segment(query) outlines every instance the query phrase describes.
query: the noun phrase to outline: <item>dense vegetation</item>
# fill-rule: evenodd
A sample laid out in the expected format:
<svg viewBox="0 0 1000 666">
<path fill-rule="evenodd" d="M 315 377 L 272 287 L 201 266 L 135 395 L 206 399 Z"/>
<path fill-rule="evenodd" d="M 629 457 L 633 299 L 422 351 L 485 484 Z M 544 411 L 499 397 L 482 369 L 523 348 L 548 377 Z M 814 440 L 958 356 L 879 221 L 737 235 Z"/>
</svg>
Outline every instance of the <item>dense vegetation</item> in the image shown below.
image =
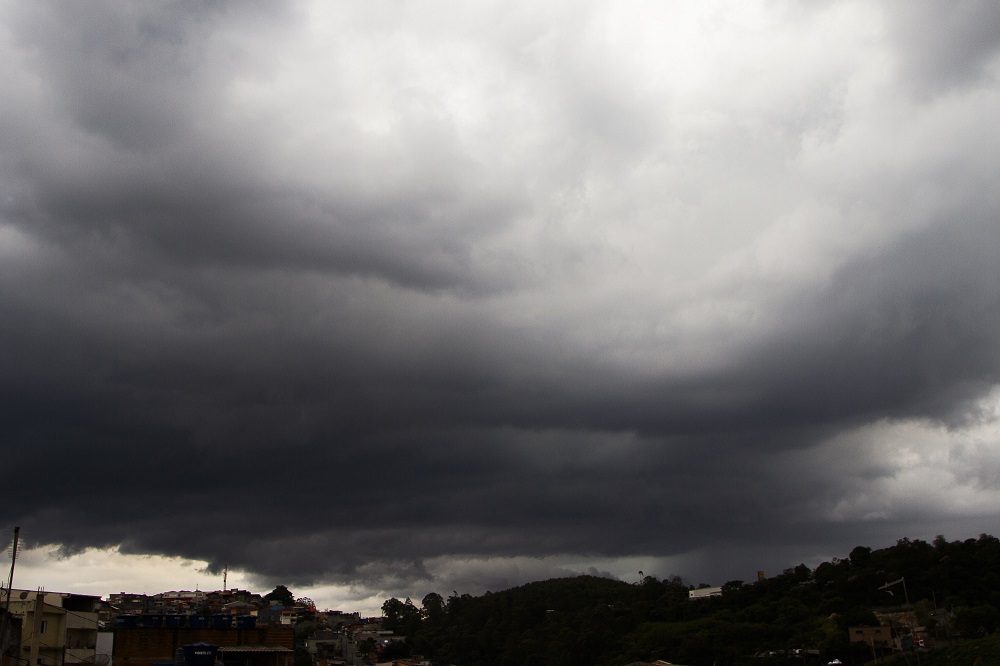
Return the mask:
<svg viewBox="0 0 1000 666">
<path fill-rule="evenodd" d="M 989 666 L 1000 663 L 1000 634 L 996 634 L 986 638 L 957 642 L 927 653 L 922 653 L 920 666 Z M 912 656 L 908 657 L 901 655 L 887 662 L 885 666 L 916 666 L 916 661 Z"/>
<path fill-rule="evenodd" d="M 580 665 L 610 666 L 658 659 L 695 666 L 735 666 L 744 664 L 821 663 L 837 658 L 850 665 L 872 659 L 872 649 L 849 644 L 847 627 L 879 623 L 874 612 L 903 606 L 907 595 L 917 620 L 940 643 L 992 634 L 1000 623 L 1000 539 L 984 534 L 977 539 L 949 542 L 940 536 L 931 543 L 903 538 L 893 547 L 875 551 L 859 545 L 848 557 L 821 564 L 813 570 L 801 565 L 753 585 L 735 581 L 724 584 L 722 596 L 693 601 L 688 600 L 689 587 L 676 577 L 664 580 L 648 577 L 638 584 L 587 576 L 538 582 L 484 596 L 428 594 L 418 606 L 408 600 L 388 599 L 383 606 L 386 626 L 409 639 L 382 658 L 420 654 L 436 662 L 467 666 Z M 879 589 L 902 578 L 903 584 Z"/>
</svg>

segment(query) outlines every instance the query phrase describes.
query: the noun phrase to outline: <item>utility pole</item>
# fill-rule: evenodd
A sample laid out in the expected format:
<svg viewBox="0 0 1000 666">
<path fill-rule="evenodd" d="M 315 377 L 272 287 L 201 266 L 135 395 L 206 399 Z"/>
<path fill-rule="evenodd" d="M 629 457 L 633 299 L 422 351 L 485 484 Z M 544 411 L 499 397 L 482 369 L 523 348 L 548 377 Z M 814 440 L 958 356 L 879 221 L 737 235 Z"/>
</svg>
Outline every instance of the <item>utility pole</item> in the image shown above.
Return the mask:
<svg viewBox="0 0 1000 666">
<path fill-rule="evenodd" d="M 904 597 L 906 605 L 912 617 L 911 638 L 911 642 L 913 639 L 913 630 L 916 626 L 916 615 L 909 601 L 907 589 L 905 583 L 905 576 L 893 582 L 888 582 L 878 589 L 888 591 L 888 588 L 901 583 L 904 590 Z M 919 645 L 914 643 L 913 647 L 916 657 L 918 666 L 920 666 L 920 660 Z"/>
<path fill-rule="evenodd" d="M 29 655 L 29 666 L 37 666 L 40 643 L 40 637 L 44 607 L 44 593 L 40 590 L 36 592 L 34 607 L 32 631 Z"/>
<path fill-rule="evenodd" d="M 901 577 L 900 579 L 890 582 L 885 583 L 884 585 L 879 587 L 878 589 L 883 590 L 887 590 L 887 592 L 889 588 L 898 584 L 902 584 L 904 591 L 904 596 L 906 604 L 909 608 L 909 602 L 907 590 L 905 583 L 905 578 Z"/>
<path fill-rule="evenodd" d="M 4 613 L 0 627 L 0 662 L 6 653 L 7 647 L 7 639 L 9 611 L 13 577 L 17 553 L 19 534 L 19 526 L 15 526 L 14 528 L 11 559 L 11 563 L 7 586 L 7 594 L 4 609 Z"/>
</svg>

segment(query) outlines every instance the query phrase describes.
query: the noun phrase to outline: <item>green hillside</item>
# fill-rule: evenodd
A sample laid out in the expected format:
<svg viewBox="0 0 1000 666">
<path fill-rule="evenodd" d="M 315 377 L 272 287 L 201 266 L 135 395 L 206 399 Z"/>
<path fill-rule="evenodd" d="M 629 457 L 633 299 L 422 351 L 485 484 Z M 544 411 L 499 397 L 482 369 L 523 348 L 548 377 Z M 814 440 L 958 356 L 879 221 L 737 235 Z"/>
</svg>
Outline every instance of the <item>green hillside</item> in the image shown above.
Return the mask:
<svg viewBox="0 0 1000 666">
<path fill-rule="evenodd" d="M 885 657 L 866 644 L 850 644 L 848 626 L 891 624 L 892 636 L 908 640 L 912 626 L 925 627 L 926 645 L 952 645 L 921 654 L 922 665 L 973 645 L 970 640 L 994 633 L 1000 621 L 1000 540 L 986 534 L 974 539 L 949 542 L 940 536 L 931 543 L 903 538 L 894 547 L 878 550 L 858 546 L 844 559 L 835 559 L 810 569 L 803 564 L 761 582 L 730 581 L 724 585 L 721 596 L 691 601 L 683 580 L 646 577 L 639 585 L 589 576 L 543 581 L 480 596 L 427 594 L 420 605 L 391 598 L 383 606 L 387 627 L 408 636 L 407 644 L 394 649 L 397 657 L 409 652 L 422 655 L 437 663 L 467 666 L 574 665 L 612 666 L 660 659 L 689 666 L 786 665 L 818 666 L 839 658 L 846 666 Z M 992 642 L 983 642 L 983 666 L 999 663 Z M 967 653 L 956 653 L 952 664 L 964 663 Z"/>
<path fill-rule="evenodd" d="M 993 635 L 988 637 L 957 642 L 951 645 L 930 651 L 920 653 L 920 666 L 994 666 L 1000 664 L 1000 635 Z M 917 666 L 916 658 L 911 655 L 906 656 L 900 655 L 886 662 L 886 666 Z"/>
</svg>

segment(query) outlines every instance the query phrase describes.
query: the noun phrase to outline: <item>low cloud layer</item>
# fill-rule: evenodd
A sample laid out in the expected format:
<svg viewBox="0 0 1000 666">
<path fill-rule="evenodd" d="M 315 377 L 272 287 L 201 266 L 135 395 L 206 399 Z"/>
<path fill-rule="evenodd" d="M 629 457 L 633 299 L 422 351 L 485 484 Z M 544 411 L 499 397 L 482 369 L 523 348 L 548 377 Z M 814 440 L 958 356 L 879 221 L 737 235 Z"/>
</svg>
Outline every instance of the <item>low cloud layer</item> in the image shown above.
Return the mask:
<svg viewBox="0 0 1000 666">
<path fill-rule="evenodd" d="M 355 595 L 477 592 L 571 571 L 630 576 L 634 570 L 717 582 L 909 537 L 997 532 L 1000 448 L 1000 272 L 997 256 L 1000 40 L 991 3 L 871 5 L 844 1 L 797 7 L 773 3 L 483 5 L 369 3 L 362 7 L 217 3 L 198 8 L 174 3 L 0 4 L 0 52 L 8 64 L 0 138 L 0 432 L 11 478 L 0 515 L 35 544 L 180 557 L 239 570 L 263 587 L 278 582 Z"/>
</svg>

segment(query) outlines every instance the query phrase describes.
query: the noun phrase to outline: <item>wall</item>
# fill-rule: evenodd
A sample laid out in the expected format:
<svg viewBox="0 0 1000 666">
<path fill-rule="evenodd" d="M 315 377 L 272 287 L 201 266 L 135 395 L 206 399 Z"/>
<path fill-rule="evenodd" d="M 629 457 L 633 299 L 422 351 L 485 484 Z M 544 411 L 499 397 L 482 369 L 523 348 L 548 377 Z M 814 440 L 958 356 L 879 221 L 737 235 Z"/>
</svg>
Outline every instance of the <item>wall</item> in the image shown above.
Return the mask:
<svg viewBox="0 0 1000 666">
<path fill-rule="evenodd" d="M 173 662 L 176 650 L 189 643 L 203 642 L 221 646 L 279 646 L 295 650 L 294 628 L 275 626 L 248 629 L 180 628 L 119 628 L 115 631 L 113 659 L 116 666 L 149 666 L 163 662 Z"/>
</svg>

